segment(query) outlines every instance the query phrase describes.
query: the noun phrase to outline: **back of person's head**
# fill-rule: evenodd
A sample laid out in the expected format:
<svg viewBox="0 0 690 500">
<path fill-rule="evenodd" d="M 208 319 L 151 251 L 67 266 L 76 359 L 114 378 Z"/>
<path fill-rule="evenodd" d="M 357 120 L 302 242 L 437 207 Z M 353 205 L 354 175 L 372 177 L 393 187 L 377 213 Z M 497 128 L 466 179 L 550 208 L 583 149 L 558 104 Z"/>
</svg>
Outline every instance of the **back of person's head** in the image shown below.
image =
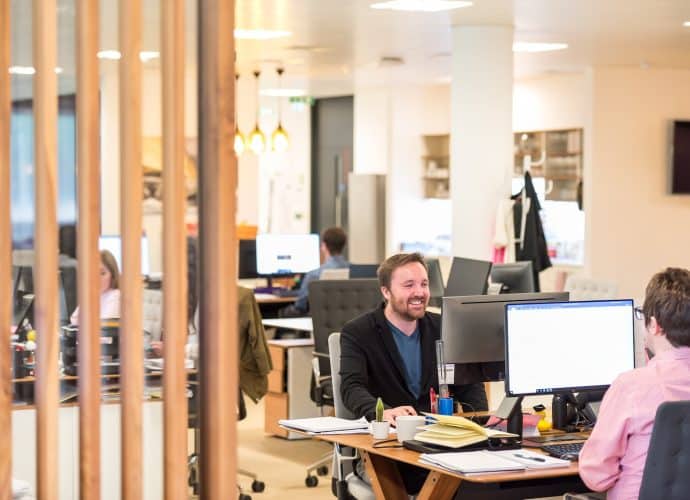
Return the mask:
<svg viewBox="0 0 690 500">
<path fill-rule="evenodd" d="M 387 258 L 379 267 L 377 271 L 377 274 L 380 286 L 390 289 L 392 274 L 396 269 L 411 263 L 420 263 L 428 273 L 428 270 L 424 258 L 420 253 L 416 252 L 412 253 L 402 253 L 393 255 Z"/>
<path fill-rule="evenodd" d="M 119 289 L 119 270 L 117 262 L 115 258 L 111 252 L 107 250 L 100 250 L 100 256 L 102 265 L 108 270 L 111 276 L 111 282 L 110 289 Z"/>
<path fill-rule="evenodd" d="M 675 347 L 690 346 L 690 271 L 680 268 L 668 268 L 653 276 L 647 286 L 643 308 L 646 323 L 648 326 L 651 316 L 655 318 L 658 324 L 664 332 L 669 343 Z"/>
<path fill-rule="evenodd" d="M 340 227 L 331 227 L 324 230 L 321 235 L 321 240 L 326 247 L 330 255 L 339 255 L 342 253 L 347 241 L 347 237 L 345 231 Z"/>
</svg>

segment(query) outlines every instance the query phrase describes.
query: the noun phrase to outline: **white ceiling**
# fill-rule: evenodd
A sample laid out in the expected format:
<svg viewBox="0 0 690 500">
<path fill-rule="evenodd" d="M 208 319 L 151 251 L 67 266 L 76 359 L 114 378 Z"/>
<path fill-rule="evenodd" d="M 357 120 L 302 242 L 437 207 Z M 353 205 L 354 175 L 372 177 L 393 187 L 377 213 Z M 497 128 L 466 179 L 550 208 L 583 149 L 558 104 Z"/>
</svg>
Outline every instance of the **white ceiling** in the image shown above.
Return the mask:
<svg viewBox="0 0 690 500">
<path fill-rule="evenodd" d="M 498 24 L 515 26 L 515 41 L 567 42 L 570 48 L 558 52 L 515 55 L 515 77 L 522 78 L 557 72 L 580 72 L 591 66 L 608 65 L 626 65 L 690 69 L 690 28 L 683 27 L 683 21 L 690 21 L 690 0 L 476 0 L 473 7 L 442 13 L 410 13 L 373 10 L 368 7 L 375 0 L 236 0 L 236 27 L 286 30 L 293 33 L 290 37 L 269 41 L 237 40 L 238 71 L 245 76 L 258 67 L 268 72 L 278 65 L 286 66 L 283 87 L 307 86 L 310 93 L 317 95 L 351 92 L 356 84 L 411 83 L 443 82 L 450 74 L 451 26 L 466 24 Z M 31 2 L 27 0 L 12 0 L 13 65 L 31 65 Z M 68 83 L 74 71 L 74 0 L 59 0 L 59 65 L 65 69 L 61 80 Z M 117 48 L 117 0 L 101 0 L 101 48 Z M 159 0 L 144 0 L 145 12 L 144 50 L 158 50 Z M 196 39 L 195 0 L 187 0 L 188 62 L 194 64 Z M 386 56 L 401 57 L 404 65 L 380 68 L 379 59 Z M 16 86 L 24 86 L 30 77 L 14 77 Z"/>
</svg>

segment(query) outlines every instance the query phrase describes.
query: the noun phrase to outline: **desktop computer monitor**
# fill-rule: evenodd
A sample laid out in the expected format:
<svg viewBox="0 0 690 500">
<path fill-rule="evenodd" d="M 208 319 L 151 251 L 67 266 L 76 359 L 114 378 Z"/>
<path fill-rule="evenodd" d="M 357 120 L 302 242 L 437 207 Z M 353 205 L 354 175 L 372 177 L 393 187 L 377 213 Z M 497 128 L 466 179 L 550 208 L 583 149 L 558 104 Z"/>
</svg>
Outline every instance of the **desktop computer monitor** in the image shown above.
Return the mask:
<svg viewBox="0 0 690 500">
<path fill-rule="evenodd" d="M 368 279 L 377 278 L 377 272 L 380 264 L 350 264 L 350 268 L 349 279 Z"/>
<path fill-rule="evenodd" d="M 518 261 L 520 262 L 501 264 L 494 264 L 491 269 L 490 276 L 492 283 L 498 283 L 502 284 L 501 293 L 532 293 L 536 291 L 535 287 L 533 271 L 533 266 L 531 261 Z"/>
<path fill-rule="evenodd" d="M 505 373 L 504 311 L 506 304 L 521 303 L 537 303 L 553 301 L 567 301 L 569 297 L 568 292 L 489 295 L 480 295 L 443 298 L 441 335 L 444 345 L 444 362 L 463 366 L 461 371 L 456 370 L 455 383 L 471 383 L 492 380 L 503 380 Z M 477 370 L 482 373 L 480 377 Z"/>
<path fill-rule="evenodd" d="M 633 307 L 633 301 L 628 299 L 573 302 L 529 303 L 507 304 L 505 312 L 506 346 L 506 370 L 505 387 L 507 396 L 517 396 L 606 389 L 618 375 L 634 368 Z"/>
<path fill-rule="evenodd" d="M 238 265 L 238 279 L 253 279 L 258 277 L 257 266 L 256 240 L 252 239 L 250 240 L 239 240 Z"/>
<path fill-rule="evenodd" d="M 99 239 L 99 250 L 108 250 L 114 257 L 117 263 L 119 271 L 122 272 L 122 248 L 120 235 L 102 235 Z M 141 238 L 141 271 L 142 275 L 147 276 L 150 274 L 150 259 L 148 239 L 144 234 Z"/>
<path fill-rule="evenodd" d="M 486 294 L 488 285 L 488 279 L 491 267 L 491 262 L 458 257 L 454 257 L 453 260 L 444 296 L 457 296 L 480 295 Z"/>
<path fill-rule="evenodd" d="M 257 271 L 259 275 L 267 276 L 286 275 L 305 273 L 320 267 L 319 236 L 315 234 L 282 235 L 276 234 L 259 234 L 256 240 L 256 255 Z"/>
<path fill-rule="evenodd" d="M 428 271 L 428 281 L 430 297 L 430 305 L 435 306 L 440 306 L 443 295 L 445 290 L 439 259 L 435 258 L 426 258 L 425 260 Z"/>
</svg>

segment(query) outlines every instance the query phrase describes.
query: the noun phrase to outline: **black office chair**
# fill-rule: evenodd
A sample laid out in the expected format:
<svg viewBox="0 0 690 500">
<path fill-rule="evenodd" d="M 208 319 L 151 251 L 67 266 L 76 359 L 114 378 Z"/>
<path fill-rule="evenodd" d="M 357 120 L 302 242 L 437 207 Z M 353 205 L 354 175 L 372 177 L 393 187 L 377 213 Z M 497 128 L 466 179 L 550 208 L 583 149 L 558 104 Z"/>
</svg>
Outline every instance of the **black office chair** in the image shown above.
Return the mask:
<svg viewBox="0 0 690 500">
<path fill-rule="evenodd" d="M 657 410 L 644 469 L 638 500 L 686 500 L 690 494 L 690 433 L 690 401 L 663 402 Z M 576 495 L 566 494 L 564 498 L 568 500 L 587 500 L 604 498 L 605 494 L 585 494 Z"/>
<path fill-rule="evenodd" d="M 377 279 L 354 279 L 352 280 L 317 280 L 309 283 L 309 299 L 313 325 L 314 354 L 313 365 L 314 373 L 311 390 L 311 398 L 319 407 L 334 406 L 328 342 L 328 338 L 331 333 L 340 331 L 345 323 L 378 306 L 382 299 Z M 309 487 L 315 487 L 318 483 L 318 478 L 311 473 L 316 471 L 318 475 L 326 475 L 328 471 L 327 464 L 333 461 L 333 453 L 331 452 L 308 466 L 305 484 Z M 335 478 L 331 482 L 335 493 Z"/>
</svg>

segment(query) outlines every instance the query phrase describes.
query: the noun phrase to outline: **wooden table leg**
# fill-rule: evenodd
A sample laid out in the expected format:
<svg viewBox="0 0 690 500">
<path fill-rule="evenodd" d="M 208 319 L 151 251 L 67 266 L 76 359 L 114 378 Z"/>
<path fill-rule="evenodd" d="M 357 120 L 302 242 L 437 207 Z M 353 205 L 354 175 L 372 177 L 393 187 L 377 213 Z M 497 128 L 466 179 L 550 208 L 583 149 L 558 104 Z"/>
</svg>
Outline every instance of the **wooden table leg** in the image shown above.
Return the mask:
<svg viewBox="0 0 690 500">
<path fill-rule="evenodd" d="M 370 478 L 373 490 L 377 500 L 407 500 L 408 496 L 401 478 L 395 461 L 386 458 L 379 455 L 370 454 L 364 450 L 360 450 L 361 456 L 365 465 L 365 469 Z"/>
<path fill-rule="evenodd" d="M 417 497 L 417 500 L 435 500 L 452 499 L 461 482 L 462 479 L 435 471 L 430 471 L 430 472 L 420 492 Z"/>
</svg>

